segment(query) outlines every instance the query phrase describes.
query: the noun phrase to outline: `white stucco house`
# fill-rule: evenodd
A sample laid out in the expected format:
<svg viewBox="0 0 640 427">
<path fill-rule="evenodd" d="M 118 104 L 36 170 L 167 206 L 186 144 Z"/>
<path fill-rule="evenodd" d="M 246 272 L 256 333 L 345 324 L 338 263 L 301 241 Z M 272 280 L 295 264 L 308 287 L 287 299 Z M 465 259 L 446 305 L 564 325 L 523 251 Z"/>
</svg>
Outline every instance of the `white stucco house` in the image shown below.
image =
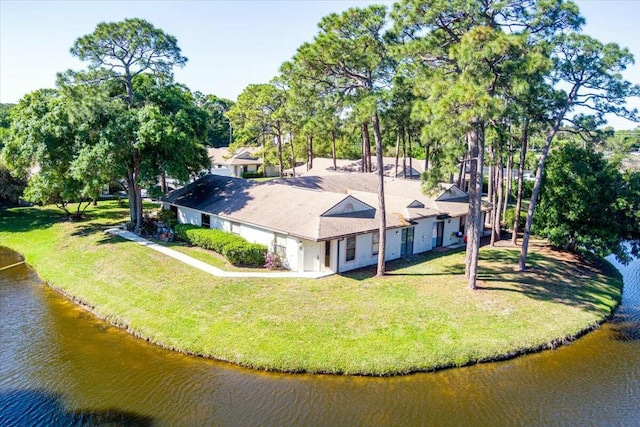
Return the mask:
<svg viewBox="0 0 640 427">
<path fill-rule="evenodd" d="M 379 219 L 377 188 L 377 177 L 372 174 L 341 174 L 278 179 L 259 183 L 238 178 L 215 175 L 208 175 L 166 196 L 162 201 L 164 209 L 173 209 L 177 214 L 179 222 L 220 229 L 237 234 L 252 242 L 264 244 L 284 258 L 286 267 L 293 271 L 328 271 L 338 273 L 376 264 L 378 255 Z M 387 178 L 385 182 L 386 218 L 387 223 L 385 259 L 391 260 L 434 249 L 462 243 L 468 206 L 468 195 L 452 184 L 443 185 L 437 194 L 430 196 L 423 195 L 419 180 Z M 483 212 L 490 208 L 483 205 Z"/>
<path fill-rule="evenodd" d="M 228 146 L 219 148 L 207 148 L 208 156 L 211 162 L 210 173 L 218 175 L 227 176 L 242 177 L 244 173 L 256 173 L 262 170 L 265 176 L 278 176 L 278 170 L 275 166 L 265 165 L 263 160 L 259 153 L 261 149 L 260 147 L 244 147 L 234 150 L 230 150 Z"/>
</svg>

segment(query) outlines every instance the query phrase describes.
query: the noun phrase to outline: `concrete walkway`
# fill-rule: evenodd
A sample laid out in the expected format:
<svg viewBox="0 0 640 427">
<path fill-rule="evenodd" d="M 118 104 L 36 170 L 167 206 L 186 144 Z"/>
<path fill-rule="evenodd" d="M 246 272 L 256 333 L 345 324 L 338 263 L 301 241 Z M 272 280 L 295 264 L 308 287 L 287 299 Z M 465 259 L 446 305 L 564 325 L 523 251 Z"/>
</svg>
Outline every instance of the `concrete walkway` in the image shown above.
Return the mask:
<svg viewBox="0 0 640 427">
<path fill-rule="evenodd" d="M 217 277 L 236 278 L 308 278 L 315 279 L 328 276 L 334 274 L 333 272 L 297 272 L 285 271 L 263 272 L 248 272 L 228 271 L 222 270 L 204 262 L 193 258 L 182 253 L 143 238 L 131 232 L 117 228 L 105 229 L 105 233 L 118 236 L 137 243 L 162 253 Z"/>
</svg>

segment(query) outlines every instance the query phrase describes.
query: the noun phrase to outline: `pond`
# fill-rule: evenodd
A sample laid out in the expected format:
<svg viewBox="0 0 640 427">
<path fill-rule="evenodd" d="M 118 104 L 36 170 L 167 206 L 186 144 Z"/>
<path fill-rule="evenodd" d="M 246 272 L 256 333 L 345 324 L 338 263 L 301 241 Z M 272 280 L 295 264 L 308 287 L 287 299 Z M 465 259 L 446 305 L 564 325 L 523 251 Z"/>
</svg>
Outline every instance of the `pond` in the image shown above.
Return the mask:
<svg viewBox="0 0 640 427">
<path fill-rule="evenodd" d="M 385 378 L 296 375 L 258 372 L 215 361 L 181 355 L 149 344 L 95 318 L 41 283 L 35 273 L 23 264 L 0 271 L 0 426 L 66 425 L 240 426 L 261 425 L 401 426 L 422 425 L 640 425 L 640 259 L 627 266 L 618 266 L 623 273 L 625 282 L 622 304 L 612 321 L 572 343 L 557 349 L 497 363 L 489 363 L 431 373 Z M 20 255 L 0 247 L 0 268 L 21 261 Z"/>
</svg>

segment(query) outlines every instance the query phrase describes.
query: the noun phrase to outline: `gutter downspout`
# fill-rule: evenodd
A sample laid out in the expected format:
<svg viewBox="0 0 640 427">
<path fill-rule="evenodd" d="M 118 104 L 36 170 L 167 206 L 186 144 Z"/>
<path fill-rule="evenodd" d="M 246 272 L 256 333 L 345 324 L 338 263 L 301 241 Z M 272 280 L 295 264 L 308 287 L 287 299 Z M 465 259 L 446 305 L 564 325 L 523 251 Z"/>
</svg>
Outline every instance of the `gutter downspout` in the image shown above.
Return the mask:
<svg viewBox="0 0 640 427">
<path fill-rule="evenodd" d="M 339 274 L 340 272 L 339 264 L 340 258 L 340 240 L 342 239 L 337 239 L 337 250 L 336 269 L 336 274 Z"/>
</svg>

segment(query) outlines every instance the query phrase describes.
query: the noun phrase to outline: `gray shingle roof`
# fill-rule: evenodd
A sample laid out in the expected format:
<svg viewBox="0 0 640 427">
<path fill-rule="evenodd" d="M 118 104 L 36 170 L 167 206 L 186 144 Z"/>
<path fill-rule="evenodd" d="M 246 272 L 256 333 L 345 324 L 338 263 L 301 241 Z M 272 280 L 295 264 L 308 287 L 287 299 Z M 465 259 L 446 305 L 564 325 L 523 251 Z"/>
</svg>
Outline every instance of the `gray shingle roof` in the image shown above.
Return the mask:
<svg viewBox="0 0 640 427">
<path fill-rule="evenodd" d="M 377 230 L 379 226 L 378 199 L 378 180 L 374 174 L 339 174 L 323 176 L 307 176 L 285 179 L 278 179 L 259 183 L 238 178 L 208 175 L 166 196 L 163 200 L 168 203 L 186 207 L 232 220 L 316 241 Z M 415 219 L 437 216 L 444 213 L 454 216 L 465 215 L 468 208 L 467 199 L 440 201 L 435 201 L 434 197 L 422 194 L 420 180 L 386 179 L 385 184 L 385 197 L 388 228 L 405 226 Z M 349 195 L 377 209 L 341 215 L 321 216 L 328 210 L 342 201 Z M 416 201 L 425 207 L 408 207 Z"/>
</svg>

